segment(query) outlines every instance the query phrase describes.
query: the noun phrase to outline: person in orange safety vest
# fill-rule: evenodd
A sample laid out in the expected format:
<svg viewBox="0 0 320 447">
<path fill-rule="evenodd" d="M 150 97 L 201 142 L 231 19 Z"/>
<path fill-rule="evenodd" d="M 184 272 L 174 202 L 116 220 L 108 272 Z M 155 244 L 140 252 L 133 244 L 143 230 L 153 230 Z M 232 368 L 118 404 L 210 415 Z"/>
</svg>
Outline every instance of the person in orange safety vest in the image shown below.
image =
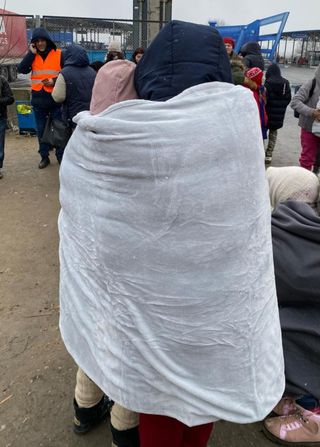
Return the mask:
<svg viewBox="0 0 320 447">
<path fill-rule="evenodd" d="M 61 119 L 61 107 L 55 103 L 51 94 L 55 85 L 55 81 L 61 69 L 61 50 L 57 48 L 55 44 L 46 30 L 42 28 L 35 28 L 33 32 L 30 46 L 28 52 L 19 65 L 18 70 L 21 73 L 26 74 L 31 72 L 31 85 L 32 97 L 31 102 L 35 116 L 39 146 L 39 152 L 41 159 L 39 166 L 40 170 L 46 167 L 50 164 L 49 152 L 50 146 L 41 142 L 48 115 L 55 119 Z M 59 164 L 61 163 L 63 152 L 63 148 L 55 148 L 56 152 L 56 157 Z"/>
</svg>

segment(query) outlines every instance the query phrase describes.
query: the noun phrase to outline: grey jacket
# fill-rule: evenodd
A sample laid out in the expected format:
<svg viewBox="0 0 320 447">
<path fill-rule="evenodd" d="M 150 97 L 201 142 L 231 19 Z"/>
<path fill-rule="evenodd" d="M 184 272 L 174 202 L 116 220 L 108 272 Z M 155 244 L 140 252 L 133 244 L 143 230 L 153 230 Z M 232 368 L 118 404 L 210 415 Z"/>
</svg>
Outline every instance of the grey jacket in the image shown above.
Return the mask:
<svg viewBox="0 0 320 447">
<path fill-rule="evenodd" d="M 320 253 L 320 218 L 308 204 L 294 201 L 288 201 L 278 205 L 272 216 L 272 236 L 276 286 L 279 306 L 285 362 L 286 388 L 287 393 L 293 393 L 297 395 L 310 394 L 320 400 L 320 382 L 319 378 L 320 364 L 320 283 L 319 279 Z"/>
<path fill-rule="evenodd" d="M 320 64 L 315 73 L 316 85 L 312 96 L 309 100 L 309 95 L 312 85 L 312 78 L 303 84 L 293 98 L 290 105 L 292 109 L 296 110 L 300 114 L 299 119 L 299 126 L 306 130 L 310 132 L 312 131 L 312 125 L 314 121 L 313 114 L 320 96 Z"/>
</svg>

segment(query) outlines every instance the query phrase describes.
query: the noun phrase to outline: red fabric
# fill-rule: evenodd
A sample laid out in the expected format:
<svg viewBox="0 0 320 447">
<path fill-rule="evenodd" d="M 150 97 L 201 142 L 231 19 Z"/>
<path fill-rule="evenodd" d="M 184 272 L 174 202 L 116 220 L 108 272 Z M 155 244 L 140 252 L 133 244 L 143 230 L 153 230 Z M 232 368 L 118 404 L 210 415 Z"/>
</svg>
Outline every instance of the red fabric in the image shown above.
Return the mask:
<svg viewBox="0 0 320 447">
<path fill-rule="evenodd" d="M 233 50 L 235 46 L 235 42 L 233 38 L 229 37 L 226 37 L 223 39 L 224 43 L 228 43 L 228 44 L 232 45 Z"/>
<path fill-rule="evenodd" d="M 309 170 L 311 170 L 315 163 L 317 155 L 318 149 L 320 150 L 320 137 L 318 137 L 312 133 L 301 128 L 301 145 L 302 149 L 299 160 L 300 166 Z"/>
<path fill-rule="evenodd" d="M 26 28 L 26 18 L 24 17 L 18 16 L 13 12 L 4 9 L 0 9 L 1 18 L 0 35 L 0 58 L 21 58 L 26 54 L 28 50 L 28 46 Z M 1 3 L 6 5 L 6 2 Z"/>
<path fill-rule="evenodd" d="M 266 102 L 266 91 L 264 87 L 262 86 L 262 82 L 263 72 L 259 69 L 257 69 L 261 71 L 261 76 L 260 73 L 255 77 L 250 78 L 257 84 L 258 89 L 250 89 L 249 85 L 244 85 L 244 87 L 249 88 L 252 92 L 256 101 L 259 113 L 260 118 L 260 122 L 262 131 L 263 139 L 267 139 L 267 129 L 268 119 L 265 106 Z M 248 71 L 244 74 L 247 76 Z"/>
<path fill-rule="evenodd" d="M 189 427 L 177 420 L 166 416 L 162 416 L 145 414 L 140 414 L 139 433 L 140 431 L 140 447 L 206 447 L 213 427 L 213 423 L 206 424 L 193 427 Z"/>
</svg>

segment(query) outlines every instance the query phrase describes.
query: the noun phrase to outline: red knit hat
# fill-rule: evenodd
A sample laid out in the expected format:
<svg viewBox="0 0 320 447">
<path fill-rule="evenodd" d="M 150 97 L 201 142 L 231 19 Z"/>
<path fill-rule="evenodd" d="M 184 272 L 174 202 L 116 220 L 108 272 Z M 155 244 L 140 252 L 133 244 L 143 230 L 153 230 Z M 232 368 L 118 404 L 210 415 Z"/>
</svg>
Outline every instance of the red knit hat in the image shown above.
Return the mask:
<svg viewBox="0 0 320 447">
<path fill-rule="evenodd" d="M 245 72 L 245 76 L 250 79 L 260 84 L 262 81 L 263 76 L 263 72 L 260 68 L 256 67 L 253 67 Z"/>
<path fill-rule="evenodd" d="M 235 40 L 233 38 L 229 37 L 226 37 L 223 39 L 224 43 L 227 43 L 231 45 L 234 50 L 235 44 Z"/>
</svg>

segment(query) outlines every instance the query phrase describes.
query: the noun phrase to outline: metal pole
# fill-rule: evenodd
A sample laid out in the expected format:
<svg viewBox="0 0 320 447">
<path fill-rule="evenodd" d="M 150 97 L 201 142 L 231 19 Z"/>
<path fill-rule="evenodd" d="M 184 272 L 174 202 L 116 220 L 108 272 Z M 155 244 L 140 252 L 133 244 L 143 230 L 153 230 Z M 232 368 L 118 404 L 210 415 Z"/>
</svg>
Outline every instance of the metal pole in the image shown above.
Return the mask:
<svg viewBox="0 0 320 447">
<path fill-rule="evenodd" d="M 305 58 L 308 58 L 309 60 L 308 55 L 308 50 L 309 36 L 306 41 L 305 54 Z"/>
<path fill-rule="evenodd" d="M 286 61 L 286 57 L 287 45 L 287 39 L 286 37 L 285 42 L 284 56 L 284 60 Z"/>
<path fill-rule="evenodd" d="M 295 42 L 296 42 L 294 37 L 293 41 L 292 56 L 292 62 L 294 60 L 294 56 Z"/>
<path fill-rule="evenodd" d="M 160 31 L 163 25 L 164 15 L 164 1 L 162 0 L 160 0 L 160 4 L 159 19 L 159 31 Z"/>
<path fill-rule="evenodd" d="M 168 0 L 166 1 L 165 12 L 165 18 L 166 22 L 169 22 L 172 18 L 172 0 Z"/>
<path fill-rule="evenodd" d="M 140 4 L 142 4 L 142 9 L 141 7 L 142 13 L 142 17 L 141 17 L 143 21 L 141 25 L 142 25 L 142 34 L 141 39 L 142 47 L 146 48 L 147 47 L 149 42 L 148 41 L 148 0 L 140 0 Z"/>
<path fill-rule="evenodd" d="M 35 27 L 37 28 L 41 26 L 41 20 L 39 15 L 36 15 L 35 18 Z"/>
<path fill-rule="evenodd" d="M 303 38 L 302 42 L 301 53 L 300 57 L 302 58 L 303 56 L 304 49 L 305 39 Z"/>
<path fill-rule="evenodd" d="M 141 38 L 140 39 L 141 27 L 140 22 L 137 21 L 140 19 L 140 3 L 138 0 L 134 0 L 133 3 L 133 25 L 132 46 L 132 50 L 141 45 L 140 44 Z"/>
</svg>

